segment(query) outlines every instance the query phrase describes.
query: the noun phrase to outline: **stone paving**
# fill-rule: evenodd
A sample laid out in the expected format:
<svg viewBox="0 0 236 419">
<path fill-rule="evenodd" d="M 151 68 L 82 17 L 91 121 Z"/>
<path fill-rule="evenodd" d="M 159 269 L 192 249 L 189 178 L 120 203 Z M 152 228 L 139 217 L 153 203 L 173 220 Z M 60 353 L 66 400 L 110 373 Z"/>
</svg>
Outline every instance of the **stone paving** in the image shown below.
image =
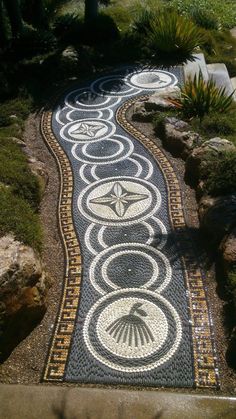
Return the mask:
<svg viewBox="0 0 236 419">
<path fill-rule="evenodd" d="M 59 222 L 65 248 L 66 262 L 64 291 L 44 374 L 44 381 L 56 381 L 177 387 L 219 387 L 219 381 L 212 326 L 204 289 L 204 273 L 194 254 L 190 236 L 186 227 L 179 183 L 176 175 L 165 155 L 152 141 L 137 131 L 126 119 L 126 112 L 136 98 L 179 83 L 182 79 L 181 69 L 166 71 L 155 68 L 132 68 L 128 67 L 68 91 L 55 102 L 53 112 L 45 111 L 42 121 L 42 131 L 46 141 L 57 160 L 61 176 L 61 191 L 59 209 Z"/>
</svg>

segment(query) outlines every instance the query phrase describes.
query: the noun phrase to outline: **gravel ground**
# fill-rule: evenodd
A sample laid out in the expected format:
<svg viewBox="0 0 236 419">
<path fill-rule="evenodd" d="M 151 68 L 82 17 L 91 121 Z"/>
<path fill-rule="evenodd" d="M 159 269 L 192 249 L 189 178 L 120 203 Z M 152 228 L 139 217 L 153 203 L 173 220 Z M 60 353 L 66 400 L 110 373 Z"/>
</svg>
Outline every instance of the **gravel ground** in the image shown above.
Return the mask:
<svg viewBox="0 0 236 419">
<path fill-rule="evenodd" d="M 45 163 L 49 177 L 49 182 L 41 204 L 41 219 L 44 226 L 45 237 L 44 242 L 44 248 L 42 256 L 46 270 L 50 276 L 52 285 L 49 291 L 48 300 L 48 309 L 42 321 L 27 338 L 18 345 L 9 357 L 0 367 L 0 382 L 5 383 L 38 384 L 41 380 L 55 320 L 60 301 L 64 272 L 64 253 L 59 233 L 57 217 L 57 209 L 59 190 L 59 176 L 56 163 L 45 144 L 39 131 L 40 116 L 32 115 L 27 121 L 24 140 L 32 151 L 33 156 Z M 224 315 L 226 302 L 218 297 L 216 290 L 217 286 L 214 276 L 214 271 L 212 267 L 207 282 L 209 304 L 214 322 L 214 331 L 219 361 L 221 382 L 221 390 L 217 391 L 217 395 L 236 395 L 236 372 L 228 368 L 225 359 L 225 354 L 227 345 L 227 334 L 224 325 L 225 319 Z M 184 183 L 184 165 L 182 160 L 174 158 L 166 151 L 167 156 L 173 165 L 182 186 L 187 223 L 189 227 L 198 228 L 197 206 L 194 191 Z M 161 145 L 160 141 L 154 136 L 152 125 L 145 123 L 133 123 L 134 126 Z M 171 391 L 192 392 L 200 392 L 206 394 L 213 394 L 214 390 L 171 389 Z M 76 385 L 64 383 L 59 385 L 72 386 Z M 202 248 L 201 240 L 199 236 L 199 248 Z"/>
</svg>

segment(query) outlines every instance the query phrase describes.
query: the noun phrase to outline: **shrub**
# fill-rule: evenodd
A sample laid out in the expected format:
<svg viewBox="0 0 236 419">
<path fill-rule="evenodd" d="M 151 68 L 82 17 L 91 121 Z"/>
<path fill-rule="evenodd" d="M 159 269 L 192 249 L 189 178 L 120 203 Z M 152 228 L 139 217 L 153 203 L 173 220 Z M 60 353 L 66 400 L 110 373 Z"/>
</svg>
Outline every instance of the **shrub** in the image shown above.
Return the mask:
<svg viewBox="0 0 236 419">
<path fill-rule="evenodd" d="M 151 32 L 152 23 L 155 18 L 156 14 L 155 10 L 150 9 L 142 8 L 135 19 L 132 26 L 132 30 L 138 34 L 142 36 L 147 35 L 150 30 Z"/>
<path fill-rule="evenodd" d="M 15 40 L 14 46 L 14 50 L 16 55 L 22 57 L 31 56 L 37 54 L 48 52 L 54 49 L 57 45 L 57 41 L 55 37 L 52 32 L 44 30 L 37 30 L 28 25 L 25 26 L 21 35 L 18 39 Z"/>
<path fill-rule="evenodd" d="M 191 16 L 192 20 L 198 25 L 206 29 L 218 29 L 219 25 L 219 21 L 217 17 L 212 10 L 204 10 L 202 9 L 200 4 L 195 4 L 193 8 L 192 7 Z"/>
<path fill-rule="evenodd" d="M 173 11 L 167 10 L 162 10 L 151 22 L 151 29 L 148 34 L 148 40 L 153 51 L 158 59 L 167 64 L 177 64 L 186 61 L 187 59 L 192 60 L 193 58 L 193 50 L 202 43 L 204 38 L 201 30 L 193 23 L 189 20 Z"/>
<path fill-rule="evenodd" d="M 209 159 L 207 161 L 208 164 L 201 167 L 200 170 L 200 175 L 204 181 L 204 191 L 212 196 L 216 196 L 230 194 L 236 192 L 236 186 L 235 182 L 236 176 L 236 152 L 224 152 L 219 156 L 209 156 Z"/>
<path fill-rule="evenodd" d="M 12 192 L 11 188 L 0 185 L 0 236 L 4 235 L 10 232 L 14 234 L 16 238 L 26 244 L 31 246 L 37 250 L 40 250 L 42 245 L 42 233 L 40 225 L 39 218 L 38 214 L 35 214 L 33 210 L 28 203 L 22 198 L 16 195 Z"/>
<path fill-rule="evenodd" d="M 199 75 L 194 75 L 194 79 L 189 78 L 181 90 L 181 99 L 179 105 L 183 113 L 188 117 L 197 116 L 201 119 L 207 114 L 211 112 L 225 112 L 232 106 L 233 100 L 233 92 L 229 97 L 226 93 L 225 88 L 218 88 L 215 83 L 213 79 L 205 81 L 201 72 Z"/>
<path fill-rule="evenodd" d="M 127 31 L 132 21 L 132 17 L 131 13 L 129 13 L 125 7 L 114 4 L 110 5 L 107 9 L 106 7 L 105 13 L 112 18 L 120 31 L 123 32 Z"/>
<path fill-rule="evenodd" d="M 230 136 L 235 134 L 236 136 L 236 128 L 235 113 L 234 115 L 230 114 L 222 114 L 218 113 L 216 114 L 206 115 L 201 124 L 201 129 L 210 136 L 218 136 L 216 135 L 225 136 Z"/>
<path fill-rule="evenodd" d="M 0 111 L 0 126 L 4 126 L 9 125 L 13 122 L 11 116 L 14 115 L 20 120 L 22 120 L 26 118 L 29 114 L 32 108 L 32 100 L 30 97 L 26 98 L 22 98 L 18 97 L 18 98 L 13 99 L 1 104 Z"/>
<path fill-rule="evenodd" d="M 16 194 L 27 200 L 32 207 L 36 209 L 40 202 L 41 195 L 39 182 L 37 177 L 32 174 L 28 166 L 26 157 L 17 144 L 6 138 L 0 138 L 0 182 L 5 184 L 11 186 L 11 190 Z"/>
</svg>

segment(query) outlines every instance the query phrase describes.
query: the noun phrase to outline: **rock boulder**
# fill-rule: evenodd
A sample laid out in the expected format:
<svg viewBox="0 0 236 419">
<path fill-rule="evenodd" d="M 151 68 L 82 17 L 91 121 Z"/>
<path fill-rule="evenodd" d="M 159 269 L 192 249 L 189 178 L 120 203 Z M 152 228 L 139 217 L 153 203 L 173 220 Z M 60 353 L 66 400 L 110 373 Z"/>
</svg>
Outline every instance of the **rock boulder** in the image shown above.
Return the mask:
<svg viewBox="0 0 236 419">
<path fill-rule="evenodd" d="M 226 269 L 230 269 L 235 268 L 235 272 L 236 270 L 236 226 L 230 233 L 229 235 L 225 237 L 225 238 L 221 244 L 220 249 L 222 253 L 223 258 Z M 236 220 L 235 223 L 236 225 Z"/>
<path fill-rule="evenodd" d="M 163 142 L 165 146 L 173 155 L 183 157 L 181 158 L 186 159 L 191 152 L 193 148 L 200 145 L 202 141 L 200 135 L 190 130 L 189 124 L 177 118 L 173 117 L 167 117 L 162 121 L 161 135 Z"/>
<path fill-rule="evenodd" d="M 181 93 L 181 92 L 180 88 L 176 86 L 171 86 L 173 87 L 168 87 L 161 89 L 157 92 L 151 95 L 148 100 L 144 102 L 145 107 L 146 111 L 150 112 L 151 111 L 166 110 L 174 108 L 176 108 L 175 101 L 176 100 L 180 99 Z"/>
<path fill-rule="evenodd" d="M 41 262 L 38 256 L 33 249 L 25 245 L 14 239 L 13 235 L 6 235 L 0 239 L 0 258 L 1 262 L 0 269 L 0 338 L 1 342 L 0 359 L 5 359 L 19 342 L 26 337 L 42 318 L 46 310 L 47 304 L 46 300 L 49 283 L 47 276 L 43 270 Z"/>
<path fill-rule="evenodd" d="M 191 153 L 188 157 L 186 161 L 186 177 L 194 183 L 198 182 L 200 175 L 200 167 L 206 165 L 210 156 L 220 156 L 223 152 L 230 151 L 234 151 L 235 147 L 231 142 L 225 139 L 218 138 L 214 138 L 204 142 L 200 147 L 194 148 Z"/>
<path fill-rule="evenodd" d="M 150 111 L 150 112 L 146 110 L 144 102 L 139 101 L 135 103 L 133 110 L 132 118 L 134 121 L 141 122 L 152 122 L 153 117 L 155 114 L 155 112 L 154 111 Z"/>
<path fill-rule="evenodd" d="M 199 203 L 199 216 L 201 228 L 208 234 L 214 243 L 219 244 L 224 237 L 230 233 L 236 224 L 236 194 L 217 197 L 204 196 Z"/>
<path fill-rule="evenodd" d="M 29 166 L 33 174 L 38 178 L 40 185 L 41 189 L 41 193 L 44 194 L 48 181 L 48 175 L 45 164 L 39 160 L 30 155 L 28 158 L 28 160 Z"/>
</svg>

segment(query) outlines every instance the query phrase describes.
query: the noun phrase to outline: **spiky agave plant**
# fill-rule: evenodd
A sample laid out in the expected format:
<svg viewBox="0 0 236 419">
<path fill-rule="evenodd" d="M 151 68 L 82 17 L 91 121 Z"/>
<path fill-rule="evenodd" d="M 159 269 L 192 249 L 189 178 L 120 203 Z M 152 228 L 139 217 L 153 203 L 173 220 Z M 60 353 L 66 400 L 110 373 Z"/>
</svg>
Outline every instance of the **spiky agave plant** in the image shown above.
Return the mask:
<svg viewBox="0 0 236 419">
<path fill-rule="evenodd" d="M 169 9 L 163 9 L 150 23 L 151 28 L 148 34 L 148 41 L 152 50 L 155 54 L 158 61 L 164 61 L 164 64 L 174 65 L 182 63 L 188 60 L 193 60 L 193 53 L 196 48 L 203 43 L 205 38 L 202 30 L 195 25 L 192 21 L 185 17 L 180 15 L 174 11 Z"/>
<path fill-rule="evenodd" d="M 181 98 L 179 104 L 179 106 L 184 114 L 189 117 L 196 116 L 202 120 L 205 115 L 211 112 L 218 112 L 222 113 L 227 111 L 231 106 L 233 102 L 233 98 L 234 92 L 230 95 L 226 94 L 226 90 L 224 87 L 218 88 L 214 80 L 211 78 L 207 81 L 204 80 L 202 72 L 200 70 L 199 75 L 195 75 L 193 79 L 189 78 L 181 90 Z"/>
</svg>

